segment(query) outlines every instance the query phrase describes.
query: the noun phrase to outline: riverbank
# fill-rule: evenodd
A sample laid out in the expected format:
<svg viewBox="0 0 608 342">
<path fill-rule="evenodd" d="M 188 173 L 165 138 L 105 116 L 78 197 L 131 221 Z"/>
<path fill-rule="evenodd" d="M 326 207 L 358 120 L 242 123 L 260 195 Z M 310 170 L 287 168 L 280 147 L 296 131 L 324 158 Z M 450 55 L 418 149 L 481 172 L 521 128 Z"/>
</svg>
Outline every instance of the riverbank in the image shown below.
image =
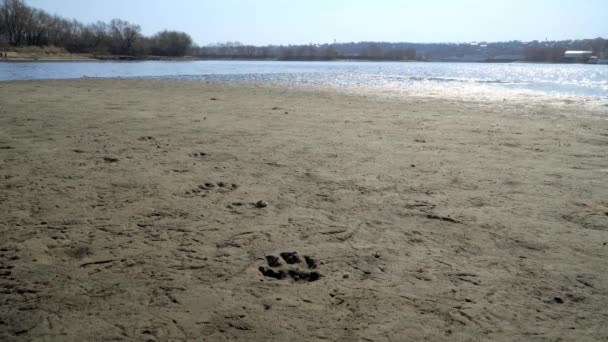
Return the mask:
<svg viewBox="0 0 608 342">
<path fill-rule="evenodd" d="M 94 56 L 86 54 L 53 53 L 28 52 L 2 51 L 2 57 L 0 57 L 0 62 L 23 62 L 44 61 L 57 62 L 64 61 L 68 62 L 83 61 L 92 61 L 97 60 Z"/>
<path fill-rule="evenodd" d="M 590 63 L 556 62 L 504 61 L 496 61 L 492 60 L 484 61 L 453 61 L 431 60 L 400 60 L 379 58 L 375 59 L 354 56 L 339 58 L 326 58 L 322 57 L 306 58 L 293 57 L 289 58 L 267 57 L 254 58 L 222 56 L 180 56 L 176 57 L 166 56 L 155 56 L 149 55 L 143 56 L 91 54 L 72 54 L 65 51 L 58 52 L 38 51 L 43 49 L 29 48 L 22 51 L 2 51 L 2 57 L 0 57 L 0 62 L 43 62 L 47 61 L 52 62 L 66 61 L 70 62 L 81 61 L 269 61 L 292 62 L 360 62 L 411 63 L 419 62 L 432 63 L 437 63 L 490 64 L 588 64 Z"/>
<path fill-rule="evenodd" d="M 0 82 L 0 289 L 0 339 L 7 341 L 49 340 L 304 340 L 487 340 L 586 341 L 608 339 L 605 323 L 608 300 L 608 199 L 607 122 L 605 112 L 591 112 L 577 106 L 503 101 L 462 101 L 438 98 L 390 97 L 265 86 L 142 80 L 70 80 Z"/>
<path fill-rule="evenodd" d="M 65 52 L 54 53 L 36 52 L 21 52 L 9 51 L 7 52 L 2 52 L 3 57 L 0 57 L 0 62 L 59 62 L 63 61 L 67 62 L 90 61 L 147 61 L 186 61 L 203 60 L 190 56 L 177 57 L 155 56 L 132 56 L 110 55 L 80 54 L 73 54 Z"/>
</svg>

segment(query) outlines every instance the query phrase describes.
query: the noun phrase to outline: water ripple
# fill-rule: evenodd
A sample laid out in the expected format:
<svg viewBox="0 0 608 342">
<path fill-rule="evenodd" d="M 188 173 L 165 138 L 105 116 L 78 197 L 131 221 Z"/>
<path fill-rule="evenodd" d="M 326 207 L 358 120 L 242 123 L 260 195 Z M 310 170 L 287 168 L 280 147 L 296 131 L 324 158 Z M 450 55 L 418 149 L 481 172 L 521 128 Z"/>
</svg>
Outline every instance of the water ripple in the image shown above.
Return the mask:
<svg viewBox="0 0 608 342">
<path fill-rule="evenodd" d="M 146 61 L 142 62 L 78 62 L 74 63 L 58 62 L 0 63 L 0 80 L 62 79 L 88 77 L 115 78 L 141 78 L 242 83 L 266 83 L 299 86 L 320 86 L 360 88 L 384 92 L 433 95 L 438 93 L 446 95 L 495 97 L 500 98 L 517 93 L 538 96 L 565 96 L 604 101 L 608 100 L 608 66 L 600 65 L 509 64 L 443 63 L 344 62 L 288 62 L 258 61 L 194 61 L 188 62 Z"/>
</svg>

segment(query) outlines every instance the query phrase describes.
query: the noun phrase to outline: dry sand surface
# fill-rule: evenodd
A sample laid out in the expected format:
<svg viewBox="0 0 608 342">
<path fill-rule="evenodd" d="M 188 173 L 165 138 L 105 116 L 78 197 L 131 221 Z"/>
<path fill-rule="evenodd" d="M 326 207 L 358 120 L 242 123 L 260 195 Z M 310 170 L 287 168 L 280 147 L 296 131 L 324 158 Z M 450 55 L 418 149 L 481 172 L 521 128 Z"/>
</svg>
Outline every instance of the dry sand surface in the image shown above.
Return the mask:
<svg viewBox="0 0 608 342">
<path fill-rule="evenodd" d="M 156 341 L 417 341 L 607 341 L 608 328 L 608 110 L 588 111 L 570 103 L 565 105 L 462 101 L 426 98 L 386 98 L 313 89 L 301 90 L 267 86 L 115 80 L 0 82 L 0 341 L 90 341 L 113 340 Z"/>
<path fill-rule="evenodd" d="M 0 52 L 4 55 L 0 58 L 0 62 L 6 61 L 10 62 L 31 61 L 68 61 L 72 62 L 77 61 L 94 61 L 96 60 L 93 56 L 84 54 L 55 53 L 31 52 L 4 52 L 0 50 Z"/>
</svg>

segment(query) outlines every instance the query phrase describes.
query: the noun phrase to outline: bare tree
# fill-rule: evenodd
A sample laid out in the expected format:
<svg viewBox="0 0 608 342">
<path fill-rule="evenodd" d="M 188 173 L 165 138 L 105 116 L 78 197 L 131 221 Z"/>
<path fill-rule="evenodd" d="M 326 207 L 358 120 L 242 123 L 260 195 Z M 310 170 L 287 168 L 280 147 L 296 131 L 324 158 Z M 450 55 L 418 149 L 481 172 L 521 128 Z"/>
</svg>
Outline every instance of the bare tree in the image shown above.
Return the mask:
<svg viewBox="0 0 608 342">
<path fill-rule="evenodd" d="M 164 30 L 164 31 L 160 32 L 150 38 L 150 50 L 152 54 L 162 56 L 183 56 L 192 46 L 192 39 L 188 34 L 181 32 Z"/>
<path fill-rule="evenodd" d="M 6 27 L 4 15 L 3 16 L 0 10 L 0 43 L 8 43 L 7 29 Z"/>
<path fill-rule="evenodd" d="M 122 54 L 131 54 L 133 45 L 138 38 L 140 38 L 141 31 L 141 27 L 139 25 L 128 23 L 130 22 L 119 19 L 113 19 L 109 24 L 112 35 L 113 42 L 114 44 L 115 52 Z"/>
<path fill-rule="evenodd" d="M 51 18 L 49 14 L 41 10 L 36 9 L 32 9 L 27 23 L 26 36 L 26 45 L 32 45 L 43 46 L 48 44 L 48 34 L 47 29 Z"/>
<path fill-rule="evenodd" d="M 25 5 L 22 0 L 4 0 L 0 9 L 0 14 L 3 18 L 4 25 L 8 36 L 9 44 L 16 46 L 20 46 L 24 44 L 26 26 L 31 12 L 30 8 Z"/>
</svg>

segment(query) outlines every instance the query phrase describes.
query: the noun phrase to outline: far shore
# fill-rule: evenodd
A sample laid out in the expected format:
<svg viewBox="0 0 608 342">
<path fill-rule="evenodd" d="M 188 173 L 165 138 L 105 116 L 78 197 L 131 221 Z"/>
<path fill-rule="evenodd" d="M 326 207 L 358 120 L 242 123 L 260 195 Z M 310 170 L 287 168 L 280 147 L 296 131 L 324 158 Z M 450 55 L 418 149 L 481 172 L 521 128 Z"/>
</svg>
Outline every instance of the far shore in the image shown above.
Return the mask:
<svg viewBox="0 0 608 342">
<path fill-rule="evenodd" d="M 515 64 L 573 64 L 571 63 L 563 63 L 535 61 L 462 61 L 422 60 L 405 60 L 375 59 L 348 57 L 342 58 L 291 58 L 287 59 L 283 58 L 266 58 L 262 57 L 258 58 L 216 57 L 181 56 L 177 57 L 163 56 L 149 56 L 106 55 L 60 53 L 28 52 L 3 51 L 0 49 L 3 55 L 0 59 L 0 62 L 66 62 L 101 61 L 204 61 L 270 61 L 293 62 L 388 62 L 411 63 L 415 62 L 430 63 L 460 63 Z M 577 63 L 580 64 L 588 64 L 586 63 Z M 6 58 L 3 54 L 7 54 Z"/>
</svg>

